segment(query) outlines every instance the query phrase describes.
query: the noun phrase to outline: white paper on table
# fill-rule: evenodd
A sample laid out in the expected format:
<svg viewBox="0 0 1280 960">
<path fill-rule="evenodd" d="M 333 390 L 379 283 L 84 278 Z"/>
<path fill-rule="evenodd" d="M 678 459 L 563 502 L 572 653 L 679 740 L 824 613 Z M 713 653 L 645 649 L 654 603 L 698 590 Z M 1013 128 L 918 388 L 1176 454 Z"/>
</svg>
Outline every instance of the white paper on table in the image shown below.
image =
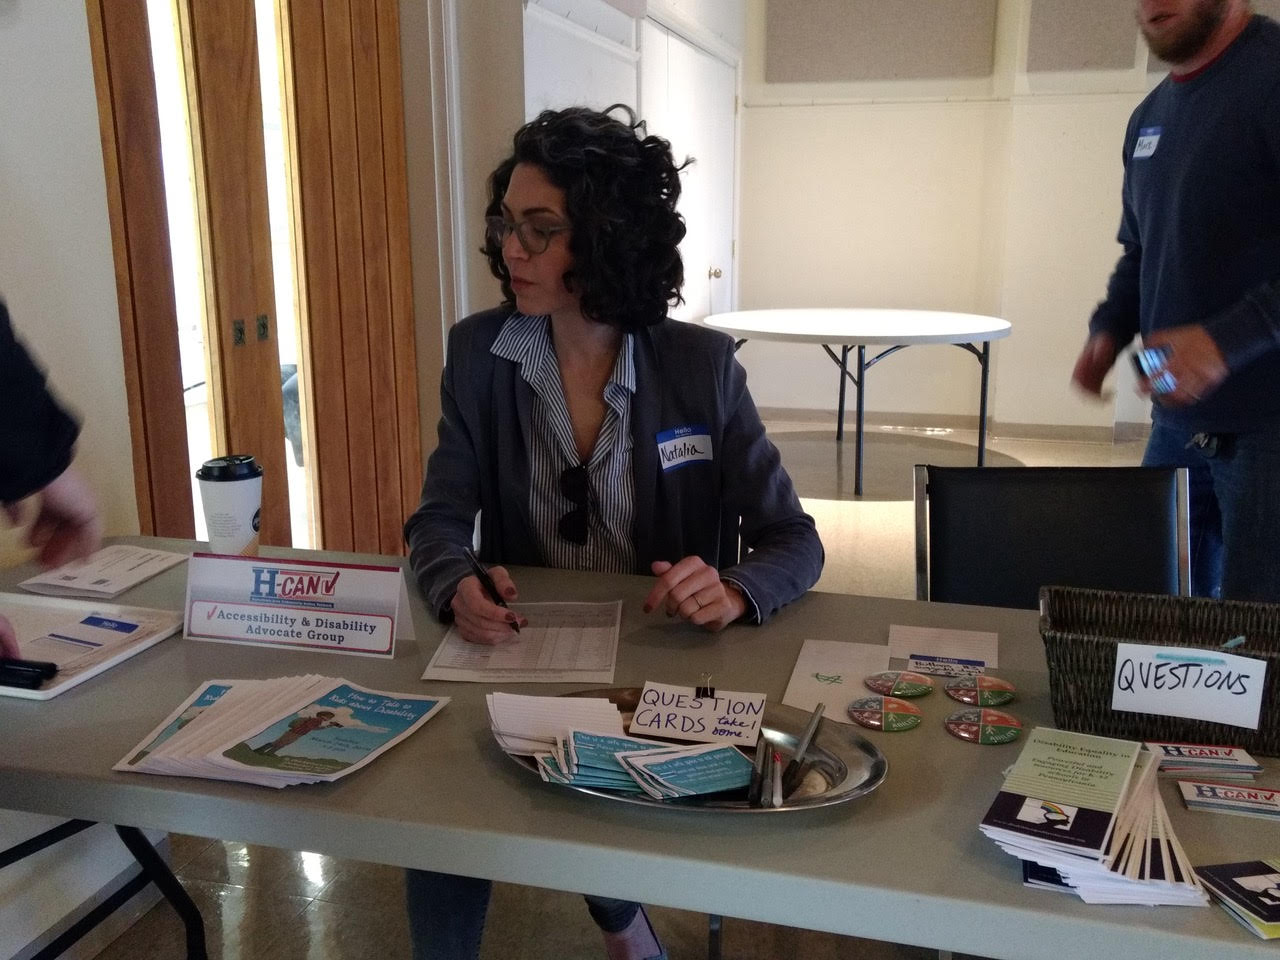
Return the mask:
<svg viewBox="0 0 1280 960">
<path fill-rule="evenodd" d="M 106 602 L 14 594 L 0 594 L 0 610 L 11 622 L 18 641 L 20 655 L 25 659 L 56 662 L 59 668 L 57 675 L 34 690 L 0 685 L 0 695 L 24 699 L 47 700 L 159 642 L 181 629 L 181 615 L 174 612 L 125 606 Z"/>
<path fill-rule="evenodd" d="M 529 623 L 510 641 L 493 645 L 468 643 L 453 626 L 437 648 L 421 679 L 498 683 L 519 682 L 580 682 L 613 683 L 622 600 L 603 603 L 541 603 L 513 604 L 511 609 L 525 617 Z"/>
<path fill-rule="evenodd" d="M 558 738 L 566 738 L 572 730 L 625 737 L 621 714 L 613 703 L 604 698 L 527 696 L 495 692 L 486 697 L 491 727 L 496 739 L 506 752 L 524 754 L 554 751 Z"/>
<path fill-rule="evenodd" d="M 887 670 L 889 665 L 889 648 L 883 645 L 807 639 L 803 643 L 782 702 L 810 713 L 820 703 L 828 704 L 824 718 L 842 723 L 852 723 L 843 708 L 863 693 L 862 680 L 871 674 Z"/>
<path fill-rule="evenodd" d="M 907 660 L 914 654 L 969 660 L 981 660 L 990 668 L 998 667 L 998 635 L 993 632 L 924 627 L 893 624 L 889 629 L 889 654 L 891 658 Z"/>
<path fill-rule="evenodd" d="M 187 559 L 186 555 L 136 545 L 116 544 L 102 548 L 85 560 L 71 562 L 39 574 L 20 583 L 20 587 L 34 593 L 56 596 L 79 596 L 99 598 L 110 598 Z"/>
<path fill-rule="evenodd" d="M 1116 645 L 1116 669 L 1113 680 L 1112 710 L 1203 720 L 1252 729 L 1258 728 L 1262 694 L 1267 667 L 1266 661 L 1206 649 L 1121 643 Z"/>
</svg>

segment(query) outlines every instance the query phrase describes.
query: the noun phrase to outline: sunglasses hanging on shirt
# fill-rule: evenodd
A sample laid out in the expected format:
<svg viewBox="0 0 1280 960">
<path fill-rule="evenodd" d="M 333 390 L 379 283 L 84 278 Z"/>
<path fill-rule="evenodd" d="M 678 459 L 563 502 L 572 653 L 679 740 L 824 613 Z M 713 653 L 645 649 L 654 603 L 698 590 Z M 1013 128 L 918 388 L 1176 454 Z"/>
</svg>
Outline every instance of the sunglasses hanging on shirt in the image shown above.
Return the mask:
<svg viewBox="0 0 1280 960">
<path fill-rule="evenodd" d="M 561 474 L 559 482 L 562 495 L 574 505 L 573 509 L 560 518 L 558 525 L 559 535 L 568 542 L 578 545 L 585 545 L 588 539 L 589 519 L 590 484 L 587 467 L 582 464 L 565 469 Z"/>
</svg>

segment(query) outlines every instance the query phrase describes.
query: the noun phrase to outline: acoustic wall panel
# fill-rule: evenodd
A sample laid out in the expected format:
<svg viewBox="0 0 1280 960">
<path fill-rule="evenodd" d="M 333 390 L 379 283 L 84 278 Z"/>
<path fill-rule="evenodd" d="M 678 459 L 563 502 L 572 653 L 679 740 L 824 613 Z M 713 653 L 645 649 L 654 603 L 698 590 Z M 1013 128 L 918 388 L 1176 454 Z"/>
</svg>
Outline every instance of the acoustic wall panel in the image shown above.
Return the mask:
<svg viewBox="0 0 1280 960">
<path fill-rule="evenodd" d="M 1130 70 L 1134 67 L 1138 30 L 1133 4 L 1122 0 L 1034 0 L 1031 11 L 1027 72 L 1110 70 Z"/>
<path fill-rule="evenodd" d="M 993 69 L 997 0 L 766 0 L 765 80 L 769 83 L 817 83 L 987 77 Z"/>
</svg>

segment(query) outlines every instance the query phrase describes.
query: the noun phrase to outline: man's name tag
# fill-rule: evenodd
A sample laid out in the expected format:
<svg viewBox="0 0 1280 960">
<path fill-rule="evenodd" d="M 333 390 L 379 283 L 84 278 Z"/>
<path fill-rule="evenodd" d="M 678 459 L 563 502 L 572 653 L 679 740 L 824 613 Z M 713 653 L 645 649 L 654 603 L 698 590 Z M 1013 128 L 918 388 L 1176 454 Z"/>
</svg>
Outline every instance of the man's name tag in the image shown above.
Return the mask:
<svg viewBox="0 0 1280 960">
<path fill-rule="evenodd" d="M 1164 647 L 1121 643 L 1117 648 L 1111 709 L 1216 722 L 1256 730 L 1258 726 L 1262 695 L 1267 665 L 1265 661 L 1209 650 L 1184 647 Z"/>
<path fill-rule="evenodd" d="M 1162 131 L 1162 127 L 1148 127 L 1140 129 L 1133 153 L 1133 158 L 1137 159 L 1148 158 L 1152 156 L 1156 150 Z"/>
<path fill-rule="evenodd" d="M 697 461 L 709 461 L 713 459 L 711 439 L 708 428 L 703 425 L 686 425 L 658 433 L 656 437 L 659 460 L 664 471 L 675 469 Z"/>
<path fill-rule="evenodd" d="M 194 639 L 393 657 L 395 639 L 412 637 L 406 590 L 401 568 L 278 558 L 227 556 L 196 553 L 190 559 L 185 614 L 185 635 Z"/>
</svg>

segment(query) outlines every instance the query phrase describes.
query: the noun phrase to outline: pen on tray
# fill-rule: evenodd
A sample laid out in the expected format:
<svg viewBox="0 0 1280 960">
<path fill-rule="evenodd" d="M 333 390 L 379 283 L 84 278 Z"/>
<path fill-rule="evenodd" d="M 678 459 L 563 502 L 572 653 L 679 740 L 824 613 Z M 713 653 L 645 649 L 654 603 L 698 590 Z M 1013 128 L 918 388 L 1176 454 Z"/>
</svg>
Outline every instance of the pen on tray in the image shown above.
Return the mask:
<svg viewBox="0 0 1280 960">
<path fill-rule="evenodd" d="M 825 704 L 819 703 L 815 708 L 797 744 L 793 755 L 783 775 L 783 791 L 787 796 L 798 786 L 802 778 L 802 770 L 806 753 L 812 741 L 825 709 Z"/>
<path fill-rule="evenodd" d="M 501 596 L 487 570 L 471 549 L 464 549 L 464 555 L 472 570 L 487 595 L 496 605 L 507 608 L 507 604 Z M 519 624 L 513 620 L 508 620 L 509 625 L 515 633 L 520 633 Z"/>
<path fill-rule="evenodd" d="M 772 771 L 771 804 L 775 808 L 783 806 L 782 771 L 781 755 L 775 751 L 773 754 Z"/>
<path fill-rule="evenodd" d="M 752 774 L 748 790 L 748 807 L 758 807 L 762 805 L 763 788 L 769 761 L 772 752 L 767 740 L 761 735 L 757 743 Z"/>
</svg>

